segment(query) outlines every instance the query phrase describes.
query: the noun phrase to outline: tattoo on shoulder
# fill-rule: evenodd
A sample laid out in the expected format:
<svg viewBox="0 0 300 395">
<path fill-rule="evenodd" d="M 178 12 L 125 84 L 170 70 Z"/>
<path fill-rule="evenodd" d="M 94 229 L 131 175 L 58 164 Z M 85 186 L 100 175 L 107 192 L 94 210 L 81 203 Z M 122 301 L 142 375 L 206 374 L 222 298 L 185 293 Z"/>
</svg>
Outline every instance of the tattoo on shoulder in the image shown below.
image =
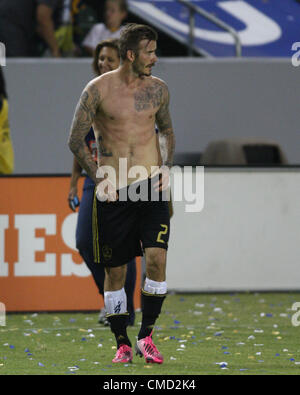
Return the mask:
<svg viewBox="0 0 300 395">
<path fill-rule="evenodd" d="M 135 108 L 138 112 L 150 109 L 151 108 L 156 108 L 160 106 L 162 100 L 163 94 L 163 89 L 162 85 L 156 82 L 152 85 L 150 85 L 146 87 L 135 93 L 134 97 L 135 101 Z"/>
<path fill-rule="evenodd" d="M 79 107 L 80 105 L 81 109 L 91 114 L 91 115 L 95 115 L 98 109 L 99 104 L 100 100 L 100 96 L 98 88 L 94 85 L 89 86 L 91 87 L 85 89 L 82 94 L 79 103 Z"/>
<path fill-rule="evenodd" d="M 76 108 L 72 123 L 70 137 L 70 142 L 73 148 L 73 152 L 76 152 L 81 149 L 84 144 L 84 138 L 88 133 L 93 122 L 99 106 L 100 100 L 100 96 L 98 88 L 92 85 L 84 89 L 82 93 Z"/>
<path fill-rule="evenodd" d="M 92 85 L 84 90 L 81 95 L 80 99 L 77 105 L 74 116 L 71 129 L 71 139 L 74 145 L 78 145 L 78 148 L 82 142 L 82 137 L 85 137 L 89 130 L 93 122 L 99 106 L 100 100 L 100 96 L 99 91 L 97 87 Z"/>
<path fill-rule="evenodd" d="M 87 86 L 82 93 L 76 108 L 72 123 L 69 139 L 69 147 L 76 157 L 79 164 L 86 170 L 90 177 L 95 178 L 95 173 L 96 165 L 92 156 L 86 145 L 84 140 L 90 129 L 93 123 L 100 104 L 100 96 L 98 88 L 92 84 Z"/>
</svg>

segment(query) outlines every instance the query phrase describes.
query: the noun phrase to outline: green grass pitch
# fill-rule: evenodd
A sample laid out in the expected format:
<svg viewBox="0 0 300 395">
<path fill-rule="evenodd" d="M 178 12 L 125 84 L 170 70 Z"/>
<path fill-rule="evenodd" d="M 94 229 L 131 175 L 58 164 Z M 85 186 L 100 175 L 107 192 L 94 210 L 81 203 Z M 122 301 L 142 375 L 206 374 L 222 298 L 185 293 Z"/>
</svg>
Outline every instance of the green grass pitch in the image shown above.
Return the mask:
<svg viewBox="0 0 300 395">
<path fill-rule="evenodd" d="M 300 302 L 300 293 L 243 293 L 239 294 L 200 294 L 196 295 L 178 294 L 169 295 L 165 302 L 153 336 L 155 343 L 164 356 L 165 360 L 163 365 L 146 364 L 143 359 L 135 356 L 132 364 L 124 365 L 114 365 L 111 361 L 115 353 L 115 342 L 109 328 L 97 324 L 98 313 L 7 314 L 6 327 L 0 327 L 0 375 L 23 374 L 46 375 L 113 375 L 117 374 L 132 375 L 183 375 L 187 374 L 204 375 L 271 375 L 300 375 L 300 328 L 292 325 L 291 318 L 294 313 L 292 306 L 294 302 Z M 136 325 L 128 330 L 133 345 L 138 331 L 141 314 L 137 312 Z"/>
</svg>

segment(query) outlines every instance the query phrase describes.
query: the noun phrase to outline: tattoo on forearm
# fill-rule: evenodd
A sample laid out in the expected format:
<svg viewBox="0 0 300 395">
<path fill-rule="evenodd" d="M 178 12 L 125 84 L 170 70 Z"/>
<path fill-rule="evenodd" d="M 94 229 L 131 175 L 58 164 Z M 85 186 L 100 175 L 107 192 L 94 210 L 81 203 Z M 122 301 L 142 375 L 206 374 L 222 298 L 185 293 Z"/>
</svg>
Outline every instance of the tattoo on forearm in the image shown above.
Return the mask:
<svg viewBox="0 0 300 395">
<path fill-rule="evenodd" d="M 134 95 L 135 103 L 135 108 L 138 112 L 150 109 L 150 107 L 155 108 L 159 107 L 160 104 L 162 99 L 163 91 L 161 84 L 155 82 L 153 86 L 149 86 L 142 89 Z"/>
<path fill-rule="evenodd" d="M 82 168 L 85 169 L 90 177 L 95 180 L 96 174 L 97 166 L 92 157 L 92 156 L 85 143 L 85 137 L 88 133 L 96 115 L 100 102 L 100 95 L 97 87 L 93 85 L 89 85 L 83 92 L 76 108 L 73 120 L 69 140 L 69 146 Z"/>
</svg>

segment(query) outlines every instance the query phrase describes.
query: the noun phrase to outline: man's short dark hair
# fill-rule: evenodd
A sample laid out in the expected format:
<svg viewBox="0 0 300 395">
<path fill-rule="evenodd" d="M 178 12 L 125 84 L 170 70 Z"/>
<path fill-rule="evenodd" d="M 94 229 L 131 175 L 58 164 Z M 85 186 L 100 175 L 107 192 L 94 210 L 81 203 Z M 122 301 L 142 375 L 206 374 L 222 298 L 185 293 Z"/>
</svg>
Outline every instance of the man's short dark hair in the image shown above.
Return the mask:
<svg viewBox="0 0 300 395">
<path fill-rule="evenodd" d="M 108 47 L 116 50 L 118 57 L 120 57 L 119 46 L 119 40 L 117 39 L 108 39 L 100 42 L 96 47 L 94 53 L 93 63 L 92 65 L 94 72 L 95 72 L 97 76 L 99 73 L 98 63 L 99 55 L 101 51 L 104 47 Z"/>
<path fill-rule="evenodd" d="M 126 60 L 127 56 L 127 51 L 130 50 L 134 51 L 134 52 L 137 57 L 139 50 L 139 43 L 145 39 L 151 41 L 157 41 L 158 35 L 156 31 L 152 27 L 145 25 L 131 23 L 126 25 L 122 32 L 119 40 L 120 54 L 121 60 Z"/>
</svg>

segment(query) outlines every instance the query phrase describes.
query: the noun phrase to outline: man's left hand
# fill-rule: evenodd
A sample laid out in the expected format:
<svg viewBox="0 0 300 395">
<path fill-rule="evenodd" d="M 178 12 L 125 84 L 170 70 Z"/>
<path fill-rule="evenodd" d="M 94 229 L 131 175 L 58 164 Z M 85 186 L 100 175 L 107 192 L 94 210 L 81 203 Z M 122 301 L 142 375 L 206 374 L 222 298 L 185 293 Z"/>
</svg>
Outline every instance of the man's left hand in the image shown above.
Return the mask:
<svg viewBox="0 0 300 395">
<path fill-rule="evenodd" d="M 161 191 L 165 191 L 169 188 L 170 184 L 170 168 L 167 166 L 164 165 L 159 168 L 159 173 L 158 171 L 159 177 L 159 181 L 155 184 L 154 185 L 155 190 L 161 192 Z"/>
</svg>

